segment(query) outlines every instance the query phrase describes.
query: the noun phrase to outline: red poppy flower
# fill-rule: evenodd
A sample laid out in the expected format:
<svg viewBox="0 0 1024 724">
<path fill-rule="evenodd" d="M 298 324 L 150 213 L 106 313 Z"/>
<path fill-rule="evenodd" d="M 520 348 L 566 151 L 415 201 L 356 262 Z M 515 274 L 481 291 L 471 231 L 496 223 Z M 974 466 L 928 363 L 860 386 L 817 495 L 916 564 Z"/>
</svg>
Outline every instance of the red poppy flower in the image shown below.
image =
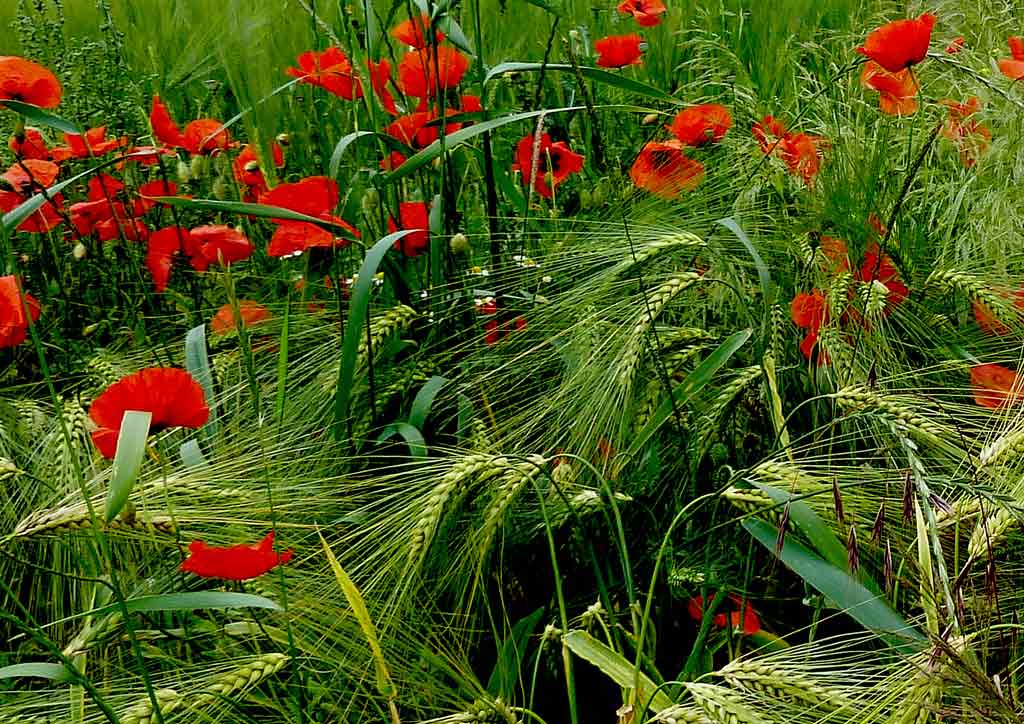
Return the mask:
<svg viewBox="0 0 1024 724">
<path fill-rule="evenodd" d="M 168 147 L 184 147 L 184 137 L 181 131 L 170 115 L 167 107 L 158 95 L 153 95 L 150 116 L 150 123 L 154 137 L 161 143 Z"/>
<path fill-rule="evenodd" d="M 962 36 L 958 36 L 949 43 L 945 49 L 945 53 L 949 55 L 954 55 L 963 50 L 965 43 L 965 38 Z"/>
<path fill-rule="evenodd" d="M 278 225 L 267 247 L 268 256 L 278 258 L 298 255 L 309 249 L 316 248 L 341 248 L 346 246 L 351 242 L 348 238 L 338 237 L 321 227 L 311 223 L 296 221 L 289 221 Z M 357 237 L 358 232 L 346 223 L 346 227 Z"/>
<path fill-rule="evenodd" d="M 908 68 L 895 73 L 889 72 L 873 61 L 868 61 L 863 68 L 861 80 L 863 86 L 877 90 L 880 94 L 879 102 L 881 111 L 886 114 L 901 116 L 913 114 L 918 108 L 917 96 L 919 88 L 913 74 Z"/>
<path fill-rule="evenodd" d="M 252 300 L 238 300 L 238 306 L 239 316 L 242 321 L 243 326 L 248 327 L 270 319 L 272 315 L 266 307 Z M 225 304 L 215 314 L 210 323 L 212 332 L 216 334 L 223 334 L 236 329 L 236 322 L 233 307 L 229 304 Z"/>
<path fill-rule="evenodd" d="M 274 533 L 270 532 L 258 545 L 241 544 L 225 547 L 212 547 L 199 540 L 191 542 L 189 546 L 189 557 L 181 563 L 180 570 L 205 578 L 216 578 L 239 581 L 258 578 L 279 565 L 286 565 L 292 558 L 294 552 L 290 549 L 277 554 L 273 549 Z"/>
<path fill-rule="evenodd" d="M 177 185 L 171 182 L 158 179 L 141 184 L 136 191 L 138 197 L 133 204 L 133 214 L 136 216 L 143 216 L 157 206 L 158 202 L 154 201 L 152 197 L 176 196 L 178 189 Z"/>
<path fill-rule="evenodd" d="M 798 293 L 791 302 L 791 318 L 798 327 L 809 330 L 801 344 L 799 349 L 807 359 L 811 359 L 813 351 L 817 343 L 820 329 L 828 320 L 828 308 L 823 294 L 820 289 L 813 289 L 811 293 Z M 819 354 L 818 359 L 818 365 L 824 364 L 826 360 L 825 355 Z"/>
<path fill-rule="evenodd" d="M 405 155 L 397 151 L 393 151 L 386 157 L 380 161 L 380 168 L 385 171 L 393 171 L 402 165 L 407 159 Z"/>
<path fill-rule="evenodd" d="M 976 299 L 972 304 L 973 311 L 978 325 L 985 333 L 995 335 L 1008 335 L 1012 329 L 999 319 L 988 306 Z M 1013 293 L 1013 304 L 1018 318 L 1024 318 L 1024 287 Z"/>
<path fill-rule="evenodd" d="M 32 104 L 45 108 L 56 108 L 60 103 L 62 95 L 61 85 L 50 70 L 39 64 L 14 56 L 0 56 L 0 101 L 11 100 Z"/>
<path fill-rule="evenodd" d="M 405 114 L 397 118 L 384 129 L 388 135 L 411 147 L 424 147 L 437 138 L 437 128 L 429 129 L 429 133 L 421 135 L 425 125 L 431 120 L 429 113 L 423 111 Z M 433 133 L 433 139 L 429 135 Z"/>
<path fill-rule="evenodd" d="M 151 274 L 158 294 L 165 291 L 171 274 L 175 255 L 182 254 L 189 258 L 200 271 L 205 270 L 208 265 L 198 241 L 194 239 L 189 231 L 182 227 L 171 226 L 159 230 L 149 236 L 145 263 Z"/>
<path fill-rule="evenodd" d="M 127 137 L 106 140 L 106 126 L 101 126 L 88 130 L 84 135 L 65 133 L 64 138 L 67 145 L 53 149 L 53 159 L 59 163 L 72 158 L 83 159 L 101 156 L 127 145 L 128 141 Z"/>
<path fill-rule="evenodd" d="M 710 143 L 716 143 L 722 140 L 733 123 L 729 110 L 719 104 L 704 104 L 687 108 L 678 114 L 674 119 L 669 129 L 684 145 L 697 147 Z"/>
<path fill-rule="evenodd" d="M 642 63 L 642 53 L 641 44 L 643 40 L 638 34 L 626 34 L 628 35 L 610 36 L 599 39 L 594 43 L 594 47 L 598 54 L 597 66 L 607 68 L 620 68 L 629 65 L 638 65 Z"/>
<path fill-rule="evenodd" d="M 387 88 L 387 84 L 391 78 L 391 67 L 390 63 L 387 59 L 383 59 L 376 63 L 370 60 L 366 61 L 371 84 L 375 94 L 380 101 L 383 108 L 389 113 L 393 115 L 397 115 L 398 111 L 393 97 Z"/>
<path fill-rule="evenodd" d="M 498 320 L 492 319 L 484 323 L 485 334 L 484 341 L 487 346 L 493 346 L 503 339 L 508 340 L 513 331 L 521 331 L 527 328 L 526 320 L 521 316 L 514 319 L 499 324 Z"/>
<path fill-rule="evenodd" d="M 49 187 L 53 184 L 60 172 L 60 168 L 55 164 L 49 161 L 36 159 L 28 159 L 13 165 L 1 176 L 15 192 L 23 194 L 30 194 Z"/>
<path fill-rule="evenodd" d="M 423 202 L 401 202 L 399 208 L 400 227 L 390 215 L 388 221 L 388 228 L 390 233 L 397 232 L 399 228 L 407 230 L 416 230 L 395 242 L 394 248 L 399 249 L 406 257 L 415 257 L 425 252 L 429 247 L 429 206 Z"/>
<path fill-rule="evenodd" d="M 1024 79 L 1024 37 L 1013 36 L 1008 39 L 1008 43 L 1011 53 L 1011 58 L 999 59 L 998 66 L 1001 72 L 1008 78 L 1012 80 L 1020 80 Z"/>
<path fill-rule="evenodd" d="M 93 442 L 105 458 L 113 458 L 116 450 L 122 419 L 126 411 L 151 411 L 150 433 L 155 433 L 171 427 L 197 428 L 206 423 L 209 413 L 202 387 L 187 371 L 181 369 L 156 367 L 142 370 L 124 377 L 109 387 L 92 401 L 89 414 L 98 429 L 92 432 Z"/>
<path fill-rule="evenodd" d="M 13 275 L 0 276 L 0 348 L 12 347 L 22 343 L 26 339 L 28 326 L 37 321 L 40 315 L 40 306 L 36 299 L 21 289 L 20 281 Z M 28 314 L 25 313 L 28 306 Z"/>
<path fill-rule="evenodd" d="M 763 153 L 768 154 L 777 150 L 782 139 L 784 139 L 788 134 L 785 126 L 782 122 L 770 115 L 766 115 L 761 121 L 755 123 L 752 128 L 752 133 L 758 142 Z"/>
<path fill-rule="evenodd" d="M 1017 373 L 1005 367 L 994 364 L 973 365 L 970 372 L 970 380 L 975 403 L 981 406 L 992 409 L 998 409 L 1016 404 L 1022 400 L 1022 391 L 1024 391 L 1024 382 Z"/>
<path fill-rule="evenodd" d="M 882 238 L 886 236 L 888 230 L 886 226 L 875 212 L 873 211 L 869 213 L 867 220 L 867 224 L 878 238 Z"/>
<path fill-rule="evenodd" d="M 246 202 L 255 202 L 261 193 L 265 193 L 268 189 L 264 175 L 261 169 L 259 156 L 256 148 L 250 144 L 246 144 L 232 162 L 233 174 L 236 182 L 245 188 Z M 272 143 L 272 150 L 273 162 L 276 168 L 281 168 L 284 164 L 283 149 L 276 143 Z"/>
<path fill-rule="evenodd" d="M 202 255 L 208 263 L 228 264 L 244 260 L 250 257 L 254 250 L 254 246 L 244 234 L 233 227 L 225 225 L 208 225 L 191 229 L 190 234 L 194 241 L 198 244 Z"/>
<path fill-rule="evenodd" d="M 69 210 L 72 223 L 80 236 L 84 236 L 94 232 L 98 224 L 115 216 L 126 220 L 124 205 L 118 201 L 109 201 L 103 197 L 94 201 L 80 202 L 71 205 Z"/>
<path fill-rule="evenodd" d="M 868 35 L 864 45 L 857 48 L 856 52 L 869 58 L 891 73 L 896 73 L 922 61 L 927 54 L 933 27 L 936 21 L 936 16 L 930 13 L 925 13 L 916 19 L 908 19 L 891 22 L 873 31 Z"/>
<path fill-rule="evenodd" d="M 862 265 L 857 276 L 861 281 L 868 282 L 878 281 L 886 287 L 887 291 L 886 304 L 882 315 L 888 315 L 894 307 L 902 303 L 909 296 L 909 289 L 900 277 L 899 272 L 892 260 L 887 254 L 880 252 L 878 244 L 872 243 L 867 247 Z"/>
<path fill-rule="evenodd" d="M 626 15 L 632 15 L 636 21 L 638 25 L 645 27 L 652 27 L 657 25 L 662 21 L 660 16 L 668 10 L 660 0 L 624 0 L 616 7 L 619 12 Z"/>
<path fill-rule="evenodd" d="M 791 174 L 801 177 L 808 187 L 813 187 L 814 179 L 819 171 L 823 150 L 828 144 L 827 139 L 803 133 L 789 134 L 779 142 L 779 150 L 783 160 Z"/>
<path fill-rule="evenodd" d="M 971 168 L 988 148 L 991 138 L 991 134 L 987 128 L 972 117 L 981 109 L 981 102 L 975 97 L 971 97 L 966 102 L 962 103 L 947 99 L 938 101 L 949 109 L 949 116 L 942 129 L 942 135 L 953 142 L 959 151 L 961 161 L 965 167 Z"/>
<path fill-rule="evenodd" d="M 297 182 L 281 184 L 260 196 L 260 203 L 279 207 L 318 218 L 332 213 L 339 201 L 340 195 L 336 181 L 325 176 L 311 176 Z M 284 220 L 274 219 L 274 223 L 284 223 Z"/>
<path fill-rule="evenodd" d="M 152 166 L 157 165 L 160 161 L 160 157 L 176 156 L 176 152 L 172 148 L 149 146 L 135 146 L 125 150 L 122 160 L 116 166 L 117 170 L 122 170 L 130 163 L 137 163 L 142 166 Z"/>
<path fill-rule="evenodd" d="M 542 197 L 551 198 L 555 187 L 567 179 L 570 174 L 581 172 L 585 157 L 570 150 L 564 142 L 552 143 L 549 135 L 545 133 L 541 137 L 537 150 L 536 165 L 534 167 L 534 134 L 529 134 L 523 137 L 518 144 L 513 169 L 521 172 L 525 184 L 531 183 L 535 191 Z"/>
<path fill-rule="evenodd" d="M 675 139 L 664 142 L 650 142 L 644 146 L 630 170 L 630 178 L 636 186 L 664 199 L 675 199 L 683 192 L 692 190 L 700 184 L 704 177 L 704 167 L 700 162 L 686 156 L 681 142 Z"/>
<path fill-rule="evenodd" d="M 341 49 L 332 46 L 322 51 L 306 51 L 298 57 L 299 68 L 291 67 L 284 71 L 290 76 L 301 79 L 302 83 L 314 85 L 346 100 L 353 100 L 362 96 L 362 88 L 347 56 Z"/>
<path fill-rule="evenodd" d="M 189 123 L 186 127 L 183 136 L 183 146 L 191 155 L 208 155 L 228 149 L 231 145 L 230 135 L 221 122 L 213 119 L 199 119 Z"/>
<path fill-rule="evenodd" d="M 149 235 L 149 229 L 140 219 L 126 218 L 114 215 L 97 223 L 94 228 L 97 238 L 101 241 L 108 241 L 118 238 L 136 242 L 145 241 Z"/>
<path fill-rule="evenodd" d="M 712 619 L 713 626 L 720 629 L 729 628 L 745 635 L 752 635 L 761 631 L 760 618 L 749 602 L 737 595 L 729 593 L 728 598 L 735 609 L 725 613 L 716 613 Z M 692 619 L 699 622 L 703 620 L 705 604 L 702 597 L 698 596 L 691 599 L 688 603 L 688 613 Z M 709 604 L 714 602 L 714 594 L 709 598 Z"/>
<path fill-rule="evenodd" d="M 9 147 L 18 159 L 48 160 L 52 155 L 44 139 L 39 131 L 33 128 L 26 128 L 23 133 L 12 135 L 9 141 Z"/>
<path fill-rule="evenodd" d="M 397 84 L 404 94 L 420 98 L 435 97 L 439 90 L 443 92 L 458 85 L 470 66 L 470 60 L 456 49 L 449 46 L 436 46 L 428 49 L 411 51 L 405 54 L 398 66 L 398 79 Z"/>
<path fill-rule="evenodd" d="M 12 190 L 8 191 L 0 191 L 0 212 L 9 212 L 18 207 L 42 189 L 48 188 L 56 179 L 60 170 L 58 166 L 52 162 L 38 159 L 25 159 L 9 168 L 2 176 Z M 63 220 L 60 213 L 64 199 L 59 195 L 51 196 L 51 201 L 43 204 L 38 211 L 32 214 L 18 226 L 18 230 L 27 233 L 44 233 L 60 225 Z"/>
<path fill-rule="evenodd" d="M 844 240 L 828 236 L 822 236 L 820 240 L 820 248 L 823 254 L 829 262 L 828 272 L 833 275 L 849 271 L 850 266 L 849 262 L 847 245 Z"/>
<path fill-rule="evenodd" d="M 426 36 L 427 32 L 431 26 L 430 17 L 424 13 L 419 16 L 403 21 L 391 29 L 390 34 L 398 41 L 417 50 L 427 47 Z M 446 36 L 439 30 L 435 29 L 435 45 L 440 43 Z"/>
</svg>

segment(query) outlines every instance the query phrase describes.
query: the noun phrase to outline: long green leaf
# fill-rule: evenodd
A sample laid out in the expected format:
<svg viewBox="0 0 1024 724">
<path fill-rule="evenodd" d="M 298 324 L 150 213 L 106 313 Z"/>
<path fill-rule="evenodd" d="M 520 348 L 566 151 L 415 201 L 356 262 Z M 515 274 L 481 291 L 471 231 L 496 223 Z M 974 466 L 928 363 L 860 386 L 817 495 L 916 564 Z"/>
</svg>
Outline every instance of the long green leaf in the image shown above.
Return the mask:
<svg viewBox="0 0 1024 724">
<path fill-rule="evenodd" d="M 283 610 L 279 604 L 265 597 L 252 594 L 210 590 L 167 594 L 148 595 L 126 600 L 125 603 L 128 613 L 241 608 L 256 608 L 277 611 Z M 114 602 L 97 608 L 78 613 L 50 622 L 47 626 L 58 625 L 90 616 L 98 617 L 112 613 L 121 613 L 120 603 Z"/>
<path fill-rule="evenodd" d="M 544 607 L 540 607 L 514 624 L 509 634 L 500 647 L 497 660 L 487 683 L 487 691 L 494 696 L 500 696 L 509 701 L 515 694 L 516 683 L 523 669 L 523 664 L 530 637 L 544 613 Z"/>
<path fill-rule="evenodd" d="M 404 439 L 409 448 L 411 455 L 416 458 L 422 458 L 427 456 L 427 447 L 424 439 L 420 431 L 415 427 L 408 423 L 402 422 L 396 422 L 385 427 L 377 441 L 384 441 L 397 434 Z"/>
<path fill-rule="evenodd" d="M 435 375 L 428 379 L 417 393 L 412 403 L 408 419 L 409 424 L 422 431 L 436 396 L 448 381 L 445 377 Z"/>
<path fill-rule="evenodd" d="M 774 295 L 770 273 L 767 266 L 754 245 L 737 221 L 732 216 L 718 220 L 716 223 L 730 230 L 740 241 L 754 260 L 765 304 L 772 304 Z"/>
<path fill-rule="evenodd" d="M 782 504 L 788 503 L 790 508 L 789 519 L 804 533 L 820 555 L 827 561 L 843 570 L 848 564 L 848 557 L 846 547 L 836 536 L 828 525 L 804 502 L 794 497 L 788 492 L 755 482 L 755 486 L 764 492 L 777 503 Z"/>
<path fill-rule="evenodd" d="M 671 396 L 658 407 L 651 419 L 636 436 L 626 456 L 632 457 L 641 450 L 662 425 L 674 414 L 674 405 L 685 403 L 709 382 L 715 374 L 746 342 L 752 335 L 752 329 L 746 329 L 735 333 L 728 338 L 690 373 L 683 382 L 673 390 Z"/>
<path fill-rule="evenodd" d="M 833 601 L 866 629 L 876 632 L 898 647 L 909 650 L 916 650 L 916 646 L 908 646 L 908 642 L 921 642 L 927 638 L 888 605 L 885 599 L 872 593 L 845 571 L 826 561 L 798 542 L 786 538 L 779 554 L 780 560 L 811 586 Z M 747 519 L 742 523 L 755 539 L 771 552 L 775 551 L 779 531 L 772 525 L 759 519 Z"/>
<path fill-rule="evenodd" d="M 115 518 L 127 502 L 141 466 L 149 431 L 152 413 L 148 411 L 137 411 L 129 410 L 124 413 L 121 423 L 112 471 L 106 506 L 105 518 L 108 523 Z"/>
<path fill-rule="evenodd" d="M 349 133 L 342 137 L 334 147 L 329 164 L 329 175 L 332 179 L 337 177 L 343 156 L 348 147 L 360 139 L 377 138 L 396 150 L 403 152 L 408 152 L 409 148 L 390 135 L 373 131 L 363 130 Z"/>
<path fill-rule="evenodd" d="M 181 444 L 179 448 L 179 455 L 186 468 L 195 468 L 208 467 L 209 464 L 204 455 L 197 441 L 193 439 Z"/>
<path fill-rule="evenodd" d="M 70 681 L 73 677 L 63 664 L 43 663 L 31 662 L 0 667 L 0 679 L 6 679 L 22 677 L 41 678 L 59 682 Z"/>
<path fill-rule="evenodd" d="M 286 386 L 288 375 L 288 362 L 290 334 L 290 319 L 291 301 L 290 294 L 286 302 L 279 344 L 275 404 L 275 418 L 280 425 L 284 418 L 284 408 L 287 397 Z"/>
<path fill-rule="evenodd" d="M 338 223 L 303 214 L 283 208 L 270 205 L 208 199 L 197 199 L 175 196 L 159 196 L 150 198 L 158 203 L 190 209 L 211 211 L 236 214 L 262 218 L 282 219 L 307 222 L 342 231 L 343 235 L 350 239 L 354 238 L 350 230 Z"/>
<path fill-rule="evenodd" d="M 51 113 L 35 105 L 13 100 L 4 100 L 1 105 L 5 106 L 11 110 L 21 114 L 29 124 L 37 126 L 46 126 L 67 133 L 80 135 L 84 132 L 75 124 Z"/>
<path fill-rule="evenodd" d="M 656 87 L 635 80 L 626 76 L 593 67 L 581 66 L 577 68 L 582 76 L 613 87 L 648 97 L 655 100 L 679 106 L 684 104 L 684 102 Z M 542 68 L 547 72 L 558 72 L 575 73 L 574 67 L 569 64 L 546 64 L 535 62 L 506 62 L 493 67 L 487 74 L 485 78 L 485 83 L 506 73 L 513 72 L 540 72 Z"/>
<path fill-rule="evenodd" d="M 204 427 L 210 437 L 215 436 L 217 429 L 215 399 L 215 393 L 211 368 L 209 361 L 206 338 L 206 325 L 202 324 L 192 328 L 187 332 L 185 340 L 185 368 L 199 383 L 204 392 L 206 403 L 210 411 L 209 419 Z"/>
<path fill-rule="evenodd" d="M 632 689 L 637 678 L 633 664 L 621 655 L 582 630 L 575 630 L 564 634 L 563 640 L 572 652 L 595 666 L 624 689 Z M 639 678 L 642 690 L 637 693 L 637 700 L 646 702 L 650 698 L 650 709 L 654 712 L 662 711 L 673 705 L 672 699 L 662 690 L 655 691 L 657 687 L 651 679 L 641 672 Z"/>
<path fill-rule="evenodd" d="M 448 41 L 449 41 L 458 48 L 470 55 L 475 55 L 474 51 L 468 39 L 458 24 L 448 13 L 436 20 L 436 27 L 444 33 Z"/>
<path fill-rule="evenodd" d="M 424 230 L 401 230 L 383 237 L 367 252 L 358 274 L 358 279 L 352 292 L 348 318 L 346 323 L 335 398 L 333 433 L 335 439 L 341 440 L 344 429 L 344 422 L 347 418 L 352 386 L 354 379 L 362 326 L 365 322 L 369 309 L 374 276 L 382 260 L 395 243 L 408 234 Z"/>
</svg>

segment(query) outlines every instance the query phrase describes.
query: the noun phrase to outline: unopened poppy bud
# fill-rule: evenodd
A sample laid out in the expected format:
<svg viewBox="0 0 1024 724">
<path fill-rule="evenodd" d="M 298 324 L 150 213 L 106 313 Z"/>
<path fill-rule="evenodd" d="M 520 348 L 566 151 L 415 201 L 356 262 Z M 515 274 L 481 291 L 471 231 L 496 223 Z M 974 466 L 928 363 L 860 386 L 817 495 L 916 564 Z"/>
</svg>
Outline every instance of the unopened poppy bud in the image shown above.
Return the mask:
<svg viewBox="0 0 1024 724">
<path fill-rule="evenodd" d="M 83 243 L 79 241 L 74 246 L 72 254 L 74 259 L 80 260 L 86 257 L 87 253 L 87 248 Z"/>
<path fill-rule="evenodd" d="M 290 145 L 290 134 L 286 133 L 281 133 L 276 136 L 275 140 L 282 146 L 286 147 Z"/>
<path fill-rule="evenodd" d="M 224 177 L 218 177 L 215 181 L 212 187 L 212 194 L 215 199 L 220 200 L 225 200 L 227 197 L 227 184 L 224 179 Z"/>
<path fill-rule="evenodd" d="M 641 121 L 642 125 L 650 125 L 654 123 L 658 120 L 659 114 L 655 113 L 649 113 L 644 116 Z"/>
<path fill-rule="evenodd" d="M 364 211 L 371 211 L 377 208 L 380 200 L 379 193 L 375 188 L 368 188 L 364 193 L 361 202 Z"/>
<path fill-rule="evenodd" d="M 258 161 L 254 160 L 251 160 L 245 164 L 244 169 L 245 173 L 257 173 L 260 169 Z"/>
<path fill-rule="evenodd" d="M 442 158 L 438 157 L 432 161 L 432 165 L 435 170 L 440 169 L 441 167 L 441 159 Z"/>
<path fill-rule="evenodd" d="M 461 233 L 457 233 L 450 238 L 450 248 L 453 253 L 460 254 L 464 254 L 469 253 L 471 247 L 465 234 Z"/>
<path fill-rule="evenodd" d="M 190 165 L 179 159 L 177 164 L 176 175 L 179 183 L 184 184 L 188 183 L 191 179 L 191 170 Z"/>
<path fill-rule="evenodd" d="M 83 336 L 88 336 L 95 332 L 99 325 L 99 323 L 95 323 L 88 325 L 84 328 L 82 332 Z"/>
<path fill-rule="evenodd" d="M 580 206 L 585 210 L 591 208 L 592 204 L 592 196 L 590 192 L 586 189 L 582 189 L 579 193 Z"/>
<path fill-rule="evenodd" d="M 577 29 L 569 30 L 569 38 L 574 42 L 579 42 L 581 38 L 581 34 Z"/>
<path fill-rule="evenodd" d="M 190 169 L 192 178 L 199 179 L 203 177 L 208 169 L 208 165 L 206 157 L 201 155 L 192 156 Z"/>
</svg>

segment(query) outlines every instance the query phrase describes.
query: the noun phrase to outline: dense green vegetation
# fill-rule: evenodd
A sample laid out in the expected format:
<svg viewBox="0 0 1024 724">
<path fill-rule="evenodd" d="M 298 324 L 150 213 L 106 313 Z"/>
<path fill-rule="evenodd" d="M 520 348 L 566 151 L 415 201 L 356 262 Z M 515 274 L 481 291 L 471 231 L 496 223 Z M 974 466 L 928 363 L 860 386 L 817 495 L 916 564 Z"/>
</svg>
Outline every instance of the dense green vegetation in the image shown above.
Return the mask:
<svg viewBox="0 0 1024 724">
<path fill-rule="evenodd" d="M 694 724 L 1018 722 L 1022 716 L 1020 639 L 1024 366 L 1024 86 L 1024 6 L 1011 0 L 964 3 L 810 2 L 629 3 L 636 15 L 590 0 L 327 3 L 315 0 L 19 0 L 0 7 L 0 137 L 4 137 L 0 212 L 0 720 L 6 724 L 235 722 L 672 722 Z M 49 68 L 60 87 L 24 81 L 27 64 Z M 104 127 L 83 152 L 64 132 Z M 422 11 L 425 51 L 407 47 Z M 869 33 L 908 17 L 881 45 Z"/>
</svg>

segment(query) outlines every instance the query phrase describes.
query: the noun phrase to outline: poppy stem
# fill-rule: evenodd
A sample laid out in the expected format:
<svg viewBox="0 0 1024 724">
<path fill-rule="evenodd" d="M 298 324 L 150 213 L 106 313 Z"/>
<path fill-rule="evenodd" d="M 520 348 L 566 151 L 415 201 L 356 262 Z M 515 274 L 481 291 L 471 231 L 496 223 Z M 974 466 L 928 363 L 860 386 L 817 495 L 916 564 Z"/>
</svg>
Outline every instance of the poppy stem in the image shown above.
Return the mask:
<svg viewBox="0 0 1024 724">
<path fill-rule="evenodd" d="M 571 42 L 566 41 L 565 47 L 577 81 L 585 105 L 590 127 L 590 146 L 595 168 L 599 173 L 603 173 L 606 167 L 603 144 L 599 123 L 590 89 L 582 75 Z"/>
</svg>

